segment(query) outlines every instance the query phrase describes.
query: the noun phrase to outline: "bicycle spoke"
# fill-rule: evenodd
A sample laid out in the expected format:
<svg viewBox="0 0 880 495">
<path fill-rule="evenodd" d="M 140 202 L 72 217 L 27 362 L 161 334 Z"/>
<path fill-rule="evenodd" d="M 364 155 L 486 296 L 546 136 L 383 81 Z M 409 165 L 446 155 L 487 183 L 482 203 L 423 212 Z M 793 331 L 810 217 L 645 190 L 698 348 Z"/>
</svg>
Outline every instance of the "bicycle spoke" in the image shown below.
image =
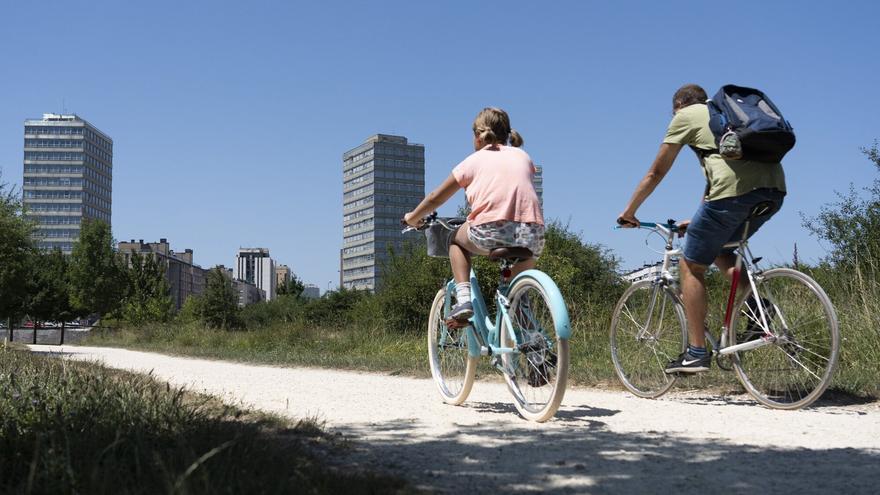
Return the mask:
<svg viewBox="0 0 880 495">
<path fill-rule="evenodd" d="M 624 295 L 618 304 L 611 331 L 612 359 L 619 377 L 627 388 L 635 394 L 645 397 L 656 397 L 667 391 L 674 381 L 674 377 L 665 373 L 665 366 L 681 352 L 685 335 L 684 317 L 682 308 L 668 291 L 650 281 L 641 281 L 635 283 Z M 653 315 L 648 314 L 653 308 Z"/>
<path fill-rule="evenodd" d="M 748 391 L 766 405 L 788 409 L 802 407 L 814 401 L 827 387 L 836 364 L 839 335 L 833 308 L 821 289 L 812 279 L 791 269 L 781 268 L 767 271 L 758 285 L 760 297 L 753 297 L 755 309 L 744 301 L 732 325 L 738 334 L 758 326 L 776 337 L 774 344 L 738 353 L 739 358 L 735 363 L 738 375 Z M 754 325 L 760 318 L 759 306 L 763 308 L 767 324 Z"/>
<path fill-rule="evenodd" d="M 556 325 L 551 308 L 551 304 L 535 280 L 525 279 L 513 285 L 508 296 L 510 303 L 508 312 L 513 329 L 502 328 L 501 345 L 518 348 L 518 352 L 502 355 L 502 365 L 512 373 L 505 376 L 509 387 L 515 398 L 518 410 L 526 416 L 542 421 L 554 413 L 562 396 L 567 375 L 560 375 L 560 362 L 566 374 L 568 366 L 567 341 L 560 340 L 555 334 Z M 511 334 L 515 335 L 515 341 L 511 342 Z"/>
<path fill-rule="evenodd" d="M 446 324 L 443 312 L 443 305 L 445 298 L 445 291 L 440 291 L 435 298 L 430 319 L 431 323 L 428 334 L 429 347 L 428 351 L 432 374 L 443 398 L 448 403 L 459 404 L 465 400 L 473 383 L 475 365 L 469 355 L 466 337 L 466 330 L 449 328 Z"/>
</svg>

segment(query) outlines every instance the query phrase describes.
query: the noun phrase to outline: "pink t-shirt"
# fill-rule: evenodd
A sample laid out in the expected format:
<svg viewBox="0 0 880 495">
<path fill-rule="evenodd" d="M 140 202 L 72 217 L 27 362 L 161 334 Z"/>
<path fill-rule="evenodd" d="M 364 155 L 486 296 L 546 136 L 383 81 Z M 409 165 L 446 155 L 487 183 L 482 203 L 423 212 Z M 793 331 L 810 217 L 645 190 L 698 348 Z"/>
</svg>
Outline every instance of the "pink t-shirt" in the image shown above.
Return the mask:
<svg viewBox="0 0 880 495">
<path fill-rule="evenodd" d="M 452 172 L 459 185 L 465 188 L 467 200 L 471 208 L 468 220 L 472 225 L 479 225 L 490 222 L 503 220 L 519 222 L 544 224 L 541 208 L 532 180 L 535 168 L 528 154 L 519 148 L 507 146 L 493 146 L 489 145 L 470 155 L 454 168 Z"/>
</svg>

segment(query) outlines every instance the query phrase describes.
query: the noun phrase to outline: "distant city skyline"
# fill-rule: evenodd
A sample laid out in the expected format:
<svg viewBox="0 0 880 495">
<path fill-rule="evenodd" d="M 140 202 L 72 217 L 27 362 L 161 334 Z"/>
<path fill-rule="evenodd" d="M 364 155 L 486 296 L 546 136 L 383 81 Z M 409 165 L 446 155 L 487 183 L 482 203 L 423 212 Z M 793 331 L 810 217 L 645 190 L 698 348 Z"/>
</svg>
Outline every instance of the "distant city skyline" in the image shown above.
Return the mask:
<svg viewBox="0 0 880 495">
<path fill-rule="evenodd" d="M 45 113 L 81 115 L 113 139 L 112 228 L 116 239 L 167 239 L 193 249 L 201 266 L 230 265 L 239 246 L 266 246 L 302 280 L 325 289 L 338 285 L 343 206 L 340 200 L 340 154 L 380 131 L 425 144 L 425 191 L 433 190 L 473 149 L 471 123 L 481 108 L 494 105 L 506 109 L 535 163 L 544 167 L 544 210 L 547 221 L 556 219 L 622 258 L 622 269 L 637 268 L 658 258 L 640 232 L 612 230 L 613 222 L 653 159 L 671 117 L 671 95 L 682 83 L 700 83 L 710 94 L 728 82 L 764 89 L 794 126 L 798 143 L 783 161 L 789 190 L 782 211 L 755 236 L 752 248 L 771 263 L 791 261 L 795 242 L 802 262 L 815 263 L 826 250 L 801 224 L 853 184 L 857 189 L 874 181 L 878 172 L 859 150 L 880 138 L 880 103 L 872 97 L 880 83 L 880 70 L 871 62 L 880 43 L 880 4 L 862 1 L 808 5 L 742 0 L 736 9 L 761 13 L 738 25 L 736 47 L 725 46 L 704 8 L 688 4 L 587 2 L 511 3 L 505 7 L 469 2 L 387 2 L 382 5 L 333 2 L 277 2 L 205 5 L 157 0 L 149 3 L 105 2 L 72 5 L 25 2 L 7 2 L 0 17 L 0 169 L 3 181 L 22 188 L 22 122 Z M 643 221 L 689 218 L 699 202 L 704 180 L 695 157 L 686 151 L 638 214 Z M 451 216 L 464 201 L 460 193 L 439 211 Z M 786 46 L 768 45 L 767 32 Z"/>
</svg>

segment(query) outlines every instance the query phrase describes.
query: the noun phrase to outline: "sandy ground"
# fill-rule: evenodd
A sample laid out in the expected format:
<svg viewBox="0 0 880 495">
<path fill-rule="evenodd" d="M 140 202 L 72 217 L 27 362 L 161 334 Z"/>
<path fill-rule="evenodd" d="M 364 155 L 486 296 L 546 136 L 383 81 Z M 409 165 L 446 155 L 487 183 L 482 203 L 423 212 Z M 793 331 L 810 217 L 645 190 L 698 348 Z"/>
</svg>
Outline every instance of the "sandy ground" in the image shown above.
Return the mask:
<svg viewBox="0 0 880 495">
<path fill-rule="evenodd" d="M 459 407 L 442 404 L 432 380 L 378 374 L 304 368 L 285 368 L 176 357 L 118 349 L 68 346 L 31 346 L 35 352 L 60 353 L 68 358 L 100 361 L 111 367 L 153 373 L 157 378 L 232 402 L 296 418 L 313 417 L 326 421 L 327 428 L 355 441 L 350 461 L 390 471 L 411 480 L 415 486 L 440 492 L 664 493 L 703 493 L 720 490 L 726 493 L 878 493 L 880 489 L 880 404 L 822 404 L 803 411 L 775 411 L 760 406 L 747 396 L 714 396 L 703 393 L 673 393 L 659 400 L 640 399 L 623 392 L 570 388 L 556 419 L 544 424 L 529 423 L 518 416 L 502 383 L 477 381 L 467 403 Z"/>
</svg>

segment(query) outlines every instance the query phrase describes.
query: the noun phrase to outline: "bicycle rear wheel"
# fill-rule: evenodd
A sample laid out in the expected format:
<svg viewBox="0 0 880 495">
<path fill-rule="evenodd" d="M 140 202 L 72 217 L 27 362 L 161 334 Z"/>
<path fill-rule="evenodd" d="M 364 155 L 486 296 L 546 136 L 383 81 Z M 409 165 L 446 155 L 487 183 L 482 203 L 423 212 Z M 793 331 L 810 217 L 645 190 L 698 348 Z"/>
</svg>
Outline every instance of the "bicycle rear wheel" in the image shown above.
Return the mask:
<svg viewBox="0 0 880 495">
<path fill-rule="evenodd" d="M 513 329 L 508 328 L 506 322 L 501 327 L 500 346 L 518 348 L 519 352 L 502 354 L 502 363 L 506 371 L 504 375 L 509 389 L 514 397 L 514 404 L 522 416 L 532 421 L 543 422 L 553 417 L 561 404 L 567 383 L 569 366 L 569 342 L 567 338 L 561 338 L 556 332 L 558 322 L 554 316 L 554 299 L 548 293 L 552 291 L 557 295 L 567 321 L 567 311 L 555 285 L 546 289 L 536 278 L 524 277 L 514 282 L 507 295 L 510 306 L 508 312 Z"/>
<path fill-rule="evenodd" d="M 687 348 L 687 330 L 684 309 L 678 297 L 671 289 L 657 285 L 651 280 L 642 280 L 636 282 L 625 291 L 616 305 L 612 319 L 610 333 L 611 354 L 616 373 L 625 387 L 636 396 L 647 398 L 656 398 L 667 392 L 674 384 L 676 376 L 665 373 L 665 366 Z"/>
<path fill-rule="evenodd" d="M 768 407 L 782 409 L 797 409 L 807 406 L 820 397 L 830 383 L 837 364 L 840 338 L 837 317 L 831 301 L 820 286 L 812 278 L 798 271 L 786 268 L 776 268 L 765 272 L 756 279 L 758 298 L 753 297 L 750 286 L 731 321 L 731 334 L 734 340 L 746 341 L 761 337 L 766 329 L 777 339 L 772 344 L 734 354 L 734 364 L 738 377 L 748 392 L 757 400 Z M 757 304 L 763 308 L 769 328 L 764 327 Z"/>
<path fill-rule="evenodd" d="M 463 403 L 467 398 L 473 385 L 478 358 L 469 356 L 468 348 L 467 327 L 456 329 L 448 328 L 445 322 L 444 306 L 446 295 L 445 287 L 436 294 L 429 316 L 428 329 L 428 355 L 432 375 L 444 402 L 455 405 Z"/>
</svg>

